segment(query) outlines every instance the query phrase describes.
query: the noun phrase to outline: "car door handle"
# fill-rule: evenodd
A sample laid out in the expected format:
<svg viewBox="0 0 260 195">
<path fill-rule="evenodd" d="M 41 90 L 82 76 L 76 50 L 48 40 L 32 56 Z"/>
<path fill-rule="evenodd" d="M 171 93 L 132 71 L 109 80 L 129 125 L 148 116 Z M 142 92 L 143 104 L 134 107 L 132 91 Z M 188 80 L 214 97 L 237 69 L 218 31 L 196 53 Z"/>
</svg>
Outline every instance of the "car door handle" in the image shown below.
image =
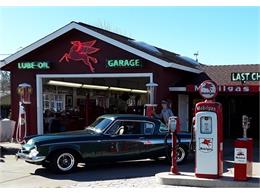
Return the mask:
<svg viewBox="0 0 260 195">
<path fill-rule="evenodd" d="M 139 139 L 145 139 L 145 137 L 139 137 Z"/>
</svg>

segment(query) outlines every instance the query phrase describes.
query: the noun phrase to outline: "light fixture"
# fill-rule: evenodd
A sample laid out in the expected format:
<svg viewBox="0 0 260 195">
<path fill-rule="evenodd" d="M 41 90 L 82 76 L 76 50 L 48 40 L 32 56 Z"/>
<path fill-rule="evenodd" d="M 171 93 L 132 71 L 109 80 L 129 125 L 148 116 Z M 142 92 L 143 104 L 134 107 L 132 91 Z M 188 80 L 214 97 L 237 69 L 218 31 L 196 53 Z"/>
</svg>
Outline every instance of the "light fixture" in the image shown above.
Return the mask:
<svg viewBox="0 0 260 195">
<path fill-rule="evenodd" d="M 74 87 L 78 88 L 82 87 L 82 84 L 69 82 L 58 81 L 50 80 L 49 82 L 48 80 L 48 85 L 62 86 L 67 87 Z"/>
<path fill-rule="evenodd" d="M 137 93 L 141 93 L 145 94 L 149 92 L 147 90 L 131 89 L 127 88 L 113 87 L 106 86 L 96 85 L 83 84 L 70 82 L 58 81 L 50 80 L 49 82 L 48 80 L 48 85 L 62 86 L 67 87 L 84 88 L 89 89 L 104 90 L 119 91 L 128 92 Z"/>
<path fill-rule="evenodd" d="M 109 87 L 109 90 L 116 91 L 122 91 L 127 92 L 131 92 L 131 89 L 125 88 L 113 87 Z"/>
<path fill-rule="evenodd" d="M 132 89 L 131 92 L 136 93 L 141 93 L 146 94 L 148 92 L 145 90 Z"/>
<path fill-rule="evenodd" d="M 106 90 L 110 87 L 107 86 L 93 85 L 84 84 L 82 87 L 84 88 L 91 89 L 105 90 Z"/>
</svg>

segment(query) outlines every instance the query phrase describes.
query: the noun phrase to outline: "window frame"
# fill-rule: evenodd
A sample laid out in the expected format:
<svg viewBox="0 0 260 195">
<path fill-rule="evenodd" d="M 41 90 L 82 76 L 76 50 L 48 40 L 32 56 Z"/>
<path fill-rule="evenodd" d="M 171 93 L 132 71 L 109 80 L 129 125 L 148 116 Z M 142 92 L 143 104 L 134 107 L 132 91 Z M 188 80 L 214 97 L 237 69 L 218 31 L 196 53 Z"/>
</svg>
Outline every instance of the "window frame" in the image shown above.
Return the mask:
<svg viewBox="0 0 260 195">
<path fill-rule="evenodd" d="M 144 136 L 154 135 L 156 126 L 154 122 L 146 120 L 142 120 L 128 119 L 127 120 L 121 119 L 117 119 L 115 120 L 114 120 L 112 124 L 109 126 L 107 130 L 105 130 L 104 134 L 107 135 L 115 135 L 117 134 L 109 134 L 107 133 L 113 125 L 117 122 L 134 122 L 145 123 L 149 123 L 153 125 L 153 130 L 152 134 L 144 134 L 144 131 L 143 134 L 129 134 L 117 135 L 119 136 L 126 136 L 139 135 L 143 135 L 141 136 L 146 135 Z"/>
</svg>

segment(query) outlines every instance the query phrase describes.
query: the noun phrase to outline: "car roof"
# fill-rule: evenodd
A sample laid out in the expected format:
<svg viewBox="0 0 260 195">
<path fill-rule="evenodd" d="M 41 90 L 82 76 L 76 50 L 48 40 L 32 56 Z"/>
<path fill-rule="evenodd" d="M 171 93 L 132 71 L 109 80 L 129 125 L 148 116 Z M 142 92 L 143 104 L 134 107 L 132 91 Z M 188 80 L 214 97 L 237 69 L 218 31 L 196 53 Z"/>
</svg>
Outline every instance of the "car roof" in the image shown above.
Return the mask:
<svg viewBox="0 0 260 195">
<path fill-rule="evenodd" d="M 146 116 L 134 114 L 108 114 L 100 116 L 102 118 L 109 118 L 114 120 L 115 119 L 121 119 L 136 120 L 146 120 L 151 121 L 155 122 L 153 121 L 159 121 L 157 120 Z"/>
</svg>

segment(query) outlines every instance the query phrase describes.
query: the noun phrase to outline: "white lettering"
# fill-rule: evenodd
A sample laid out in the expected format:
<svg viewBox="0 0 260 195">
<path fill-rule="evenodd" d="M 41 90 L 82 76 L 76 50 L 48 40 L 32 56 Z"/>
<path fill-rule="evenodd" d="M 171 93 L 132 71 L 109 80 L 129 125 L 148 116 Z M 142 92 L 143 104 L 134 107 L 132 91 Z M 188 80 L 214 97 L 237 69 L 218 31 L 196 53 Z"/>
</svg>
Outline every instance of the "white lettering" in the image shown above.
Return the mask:
<svg viewBox="0 0 260 195">
<path fill-rule="evenodd" d="M 237 92 L 241 92 L 241 88 L 242 87 L 238 86 L 236 87 L 235 88 L 236 93 Z"/>
<path fill-rule="evenodd" d="M 233 86 L 229 86 L 228 88 L 227 86 L 227 90 L 230 92 L 233 92 L 234 89 Z"/>
<path fill-rule="evenodd" d="M 243 88 L 243 92 L 249 92 L 250 90 L 248 86 L 244 86 Z"/>
</svg>

